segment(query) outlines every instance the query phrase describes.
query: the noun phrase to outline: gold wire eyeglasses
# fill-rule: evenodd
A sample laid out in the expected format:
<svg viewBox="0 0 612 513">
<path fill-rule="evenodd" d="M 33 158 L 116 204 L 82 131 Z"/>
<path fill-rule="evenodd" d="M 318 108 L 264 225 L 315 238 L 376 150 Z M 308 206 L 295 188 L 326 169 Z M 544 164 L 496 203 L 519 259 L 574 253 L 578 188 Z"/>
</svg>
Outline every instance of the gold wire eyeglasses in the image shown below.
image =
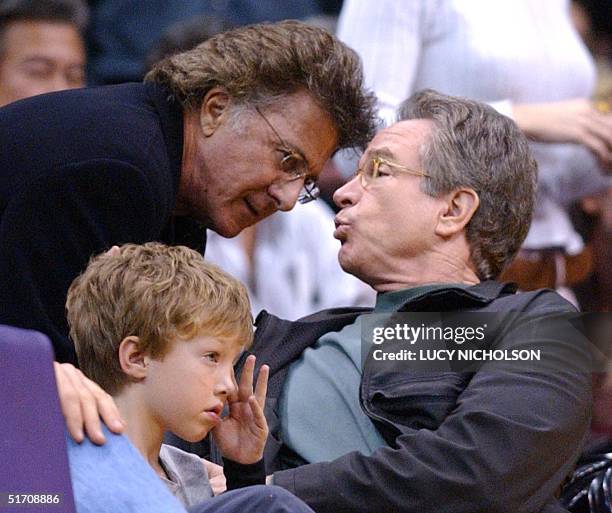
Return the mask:
<svg viewBox="0 0 612 513">
<path fill-rule="evenodd" d="M 376 156 L 369 159 L 364 167 L 357 169 L 355 176 L 359 176 L 361 185 L 365 188 L 381 176 L 393 175 L 393 171 L 397 171 L 423 177 L 431 177 L 426 173 L 419 170 L 414 170 L 405 166 L 398 164 L 379 156 Z"/>
</svg>

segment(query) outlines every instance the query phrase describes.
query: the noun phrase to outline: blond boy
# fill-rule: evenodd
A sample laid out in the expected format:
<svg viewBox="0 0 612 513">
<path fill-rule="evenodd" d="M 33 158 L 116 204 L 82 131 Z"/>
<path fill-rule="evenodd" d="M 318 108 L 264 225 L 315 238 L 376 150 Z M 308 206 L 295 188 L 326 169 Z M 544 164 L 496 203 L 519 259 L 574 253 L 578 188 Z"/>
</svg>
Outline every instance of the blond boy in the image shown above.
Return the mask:
<svg viewBox="0 0 612 513">
<path fill-rule="evenodd" d="M 247 359 L 238 385 L 232 367 L 243 350 L 250 345 L 253 337 L 249 302 L 244 286 L 212 264 L 205 263 L 200 254 L 183 246 L 169 247 L 155 242 L 142 245 L 127 244 L 93 258 L 84 272 L 74 280 L 68 292 L 67 315 L 81 370 L 113 397 L 126 424 L 127 436 L 178 499 L 188 507 L 212 496 L 204 463 L 196 456 L 162 444 L 164 432 L 169 431 L 188 441 L 199 441 L 211 431 L 225 460 L 228 489 L 264 481 L 262 457 L 268 430 L 263 412 L 269 368 L 262 366 L 253 392 L 254 356 Z M 228 404 L 229 414 L 222 418 L 222 411 Z"/>
</svg>

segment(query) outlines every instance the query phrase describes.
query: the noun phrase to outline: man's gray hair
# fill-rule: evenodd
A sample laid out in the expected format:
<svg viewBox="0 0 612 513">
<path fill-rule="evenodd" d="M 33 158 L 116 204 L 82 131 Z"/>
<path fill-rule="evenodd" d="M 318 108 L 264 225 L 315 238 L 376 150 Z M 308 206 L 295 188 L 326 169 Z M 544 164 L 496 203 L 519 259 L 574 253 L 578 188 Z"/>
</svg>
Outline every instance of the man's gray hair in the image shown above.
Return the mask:
<svg viewBox="0 0 612 513">
<path fill-rule="evenodd" d="M 215 86 L 223 87 L 238 105 L 260 106 L 278 102 L 300 89 L 308 91 L 321 108 L 328 112 L 338 132 L 338 148 L 365 146 L 373 136 L 376 128 L 375 96 L 363 88 L 363 76 L 360 59 L 355 52 L 325 30 L 295 21 L 285 21 L 271 24 L 259 24 L 242 27 L 215 35 L 192 50 L 166 58 L 154 66 L 144 79 L 165 85 L 186 110 L 198 108 L 207 92 Z"/>
<path fill-rule="evenodd" d="M 481 279 L 490 279 L 498 277 L 517 252 L 527 234 L 532 219 L 535 200 L 537 177 L 537 165 L 530 152 L 527 139 L 513 121 L 487 105 L 476 101 L 441 94 L 431 90 L 425 90 L 415 94 L 401 104 L 398 115 L 399 120 L 416 119 L 428 119 L 433 121 L 435 127 L 421 151 L 422 166 L 431 178 L 423 178 L 422 191 L 435 197 L 461 187 L 471 188 L 479 195 L 480 205 L 466 228 L 466 234 L 471 253 L 471 258 Z"/>
</svg>

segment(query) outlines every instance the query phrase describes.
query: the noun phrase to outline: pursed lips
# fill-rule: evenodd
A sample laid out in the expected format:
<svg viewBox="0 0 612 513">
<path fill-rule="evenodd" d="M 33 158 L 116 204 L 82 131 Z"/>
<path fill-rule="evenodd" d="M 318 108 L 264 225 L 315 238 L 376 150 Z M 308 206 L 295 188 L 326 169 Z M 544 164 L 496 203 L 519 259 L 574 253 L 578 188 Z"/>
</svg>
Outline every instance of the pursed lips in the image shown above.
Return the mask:
<svg viewBox="0 0 612 513">
<path fill-rule="evenodd" d="M 347 236 L 348 231 L 350 227 L 350 223 L 343 220 L 337 215 L 334 220 L 335 226 L 335 230 L 333 236 L 342 242 L 344 242 Z"/>
</svg>

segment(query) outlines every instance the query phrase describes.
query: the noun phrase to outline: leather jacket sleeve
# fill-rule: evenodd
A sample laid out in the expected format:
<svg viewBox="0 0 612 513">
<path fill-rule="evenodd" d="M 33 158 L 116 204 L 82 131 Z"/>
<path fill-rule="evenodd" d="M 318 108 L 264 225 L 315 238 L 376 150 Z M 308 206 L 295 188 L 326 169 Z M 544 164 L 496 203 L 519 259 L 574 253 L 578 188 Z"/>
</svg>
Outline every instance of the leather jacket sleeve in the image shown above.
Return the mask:
<svg viewBox="0 0 612 513">
<path fill-rule="evenodd" d="M 510 368 L 502 370 L 489 371 L 484 367 L 476 373 L 458 398 L 456 406 L 436 429 L 404 429 L 391 446 L 378 449 L 369 456 L 354 451 L 330 462 L 315 463 L 274 473 L 274 483 L 291 491 L 319 513 L 342 513 L 370 511 L 416 513 L 535 512 L 551 506 L 556 490 L 575 464 L 590 420 L 590 390 L 589 357 L 586 346 L 576 341 L 573 333 L 552 334 L 519 325 L 515 329 L 511 344 L 522 344 L 528 337 L 530 343 L 546 342 L 554 348 L 554 370 L 527 372 Z"/>
</svg>

